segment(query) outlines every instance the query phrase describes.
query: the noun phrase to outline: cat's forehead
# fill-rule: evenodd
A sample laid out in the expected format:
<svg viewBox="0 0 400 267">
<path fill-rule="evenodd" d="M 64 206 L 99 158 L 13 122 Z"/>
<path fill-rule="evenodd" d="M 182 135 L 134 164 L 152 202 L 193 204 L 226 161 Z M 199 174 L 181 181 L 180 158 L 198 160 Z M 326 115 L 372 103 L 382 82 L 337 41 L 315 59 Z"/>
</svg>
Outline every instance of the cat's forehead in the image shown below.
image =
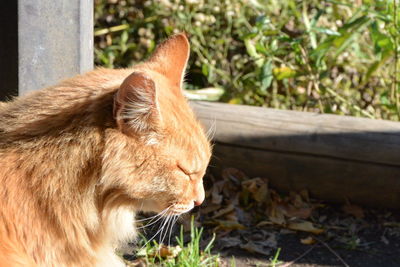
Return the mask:
<svg viewBox="0 0 400 267">
<path fill-rule="evenodd" d="M 207 146 L 200 149 L 194 150 L 186 150 L 184 154 L 180 154 L 177 160 L 177 165 L 188 173 L 199 173 L 204 172 L 208 165 L 210 157 L 208 153 L 208 151 Z"/>
<path fill-rule="evenodd" d="M 180 159 L 185 162 L 187 166 L 197 171 L 204 169 L 208 164 L 208 162 L 211 156 L 211 148 L 210 144 L 200 126 L 194 128 L 190 127 L 186 132 L 180 130 L 181 136 L 176 138 L 184 139 L 186 140 L 182 148 L 184 150 L 183 154 L 186 155 Z"/>
</svg>

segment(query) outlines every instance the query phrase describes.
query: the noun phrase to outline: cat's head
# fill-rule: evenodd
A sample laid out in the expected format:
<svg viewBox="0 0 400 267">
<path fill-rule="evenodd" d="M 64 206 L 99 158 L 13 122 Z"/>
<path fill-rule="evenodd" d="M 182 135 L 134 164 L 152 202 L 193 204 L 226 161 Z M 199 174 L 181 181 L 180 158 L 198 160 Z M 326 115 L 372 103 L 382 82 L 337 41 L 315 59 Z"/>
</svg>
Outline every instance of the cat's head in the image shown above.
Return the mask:
<svg viewBox="0 0 400 267">
<path fill-rule="evenodd" d="M 205 197 L 202 179 L 205 173 L 211 154 L 210 144 L 201 126 L 196 119 L 182 92 L 182 82 L 190 50 L 187 38 L 181 33 L 170 38 L 159 46 L 149 60 L 133 68 L 131 73 L 123 82 L 115 95 L 114 104 L 114 117 L 117 129 L 111 131 L 106 145 L 107 151 L 104 160 L 104 175 L 103 182 L 107 188 L 112 188 L 121 195 L 123 195 L 139 209 L 147 211 L 160 212 L 167 209 L 170 214 L 179 214 L 185 212 L 202 203 Z"/>
</svg>

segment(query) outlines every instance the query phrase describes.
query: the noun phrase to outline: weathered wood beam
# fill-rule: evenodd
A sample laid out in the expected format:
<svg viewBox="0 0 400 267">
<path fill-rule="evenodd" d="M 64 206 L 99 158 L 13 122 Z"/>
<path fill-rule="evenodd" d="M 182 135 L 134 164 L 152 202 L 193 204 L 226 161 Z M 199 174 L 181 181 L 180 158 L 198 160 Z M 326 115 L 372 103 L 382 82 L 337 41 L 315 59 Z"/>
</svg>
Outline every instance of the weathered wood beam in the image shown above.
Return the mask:
<svg viewBox="0 0 400 267">
<path fill-rule="evenodd" d="M 400 123 L 394 122 L 342 116 L 270 109 L 264 108 L 205 102 L 191 102 L 198 117 L 207 128 L 214 128 L 215 153 L 219 167 L 235 167 L 241 169 L 251 176 L 261 176 L 269 178 L 272 185 L 279 190 L 285 191 L 307 189 L 316 197 L 336 202 L 343 202 L 347 199 L 354 202 L 370 206 L 381 207 L 400 208 Z"/>
</svg>

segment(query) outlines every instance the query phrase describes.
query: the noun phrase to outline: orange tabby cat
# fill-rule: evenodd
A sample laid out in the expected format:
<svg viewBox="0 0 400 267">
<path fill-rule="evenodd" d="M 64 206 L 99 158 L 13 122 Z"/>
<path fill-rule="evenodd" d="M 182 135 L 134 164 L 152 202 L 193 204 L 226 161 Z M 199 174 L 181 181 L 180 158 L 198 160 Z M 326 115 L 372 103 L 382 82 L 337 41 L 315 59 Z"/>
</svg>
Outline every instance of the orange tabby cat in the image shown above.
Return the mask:
<svg viewBox="0 0 400 267">
<path fill-rule="evenodd" d="M 66 80 L 55 86 L 35 92 L 0 106 L 0 266 L 125 266 L 114 254 L 114 248 L 134 235 L 134 212 L 140 210 L 157 212 L 166 211 L 168 215 L 185 213 L 204 200 L 202 179 L 210 157 L 210 147 L 207 139 L 182 93 L 181 85 L 189 54 L 189 44 L 184 34 L 178 34 L 161 44 L 149 60 L 131 69 L 116 70 L 100 69 Z"/>
</svg>

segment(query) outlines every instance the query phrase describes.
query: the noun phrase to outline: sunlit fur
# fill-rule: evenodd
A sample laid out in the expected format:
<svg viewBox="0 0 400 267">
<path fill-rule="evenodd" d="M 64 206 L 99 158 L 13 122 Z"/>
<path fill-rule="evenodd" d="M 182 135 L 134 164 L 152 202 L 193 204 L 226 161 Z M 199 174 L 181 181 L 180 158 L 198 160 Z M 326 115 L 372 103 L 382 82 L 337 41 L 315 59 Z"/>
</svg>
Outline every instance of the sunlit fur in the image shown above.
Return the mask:
<svg viewBox="0 0 400 267">
<path fill-rule="evenodd" d="M 159 213 L 168 209 L 168 215 L 173 217 L 189 210 L 204 199 L 202 179 L 210 157 L 209 142 L 182 94 L 180 87 L 189 52 L 189 44 L 184 34 L 174 36 L 161 45 L 149 60 L 131 69 L 115 70 L 99 69 L 64 81 L 55 86 L 35 92 L 0 106 L 0 266 L 124 266 L 114 254 L 114 249 L 121 243 L 134 237 L 134 213 L 139 210 L 150 211 Z"/>
</svg>

